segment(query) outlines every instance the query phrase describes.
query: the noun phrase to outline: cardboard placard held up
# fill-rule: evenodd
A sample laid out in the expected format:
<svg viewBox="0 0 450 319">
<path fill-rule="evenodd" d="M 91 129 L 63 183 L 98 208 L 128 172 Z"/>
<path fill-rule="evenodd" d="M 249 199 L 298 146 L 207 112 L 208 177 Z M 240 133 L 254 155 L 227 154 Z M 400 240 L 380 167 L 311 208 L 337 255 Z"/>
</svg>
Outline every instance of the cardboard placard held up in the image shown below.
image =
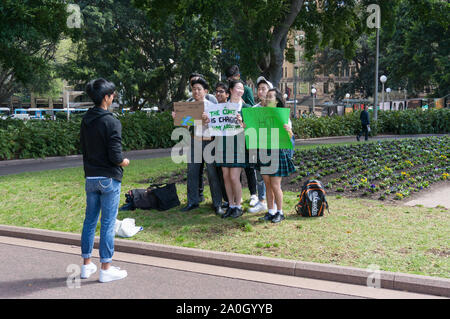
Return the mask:
<svg viewBox="0 0 450 319">
<path fill-rule="evenodd" d="M 202 115 L 204 111 L 204 101 L 199 102 L 195 101 L 196 102 L 174 102 L 174 111 L 176 115 L 174 119 L 174 126 L 194 126 L 194 121 L 202 121 Z"/>
</svg>

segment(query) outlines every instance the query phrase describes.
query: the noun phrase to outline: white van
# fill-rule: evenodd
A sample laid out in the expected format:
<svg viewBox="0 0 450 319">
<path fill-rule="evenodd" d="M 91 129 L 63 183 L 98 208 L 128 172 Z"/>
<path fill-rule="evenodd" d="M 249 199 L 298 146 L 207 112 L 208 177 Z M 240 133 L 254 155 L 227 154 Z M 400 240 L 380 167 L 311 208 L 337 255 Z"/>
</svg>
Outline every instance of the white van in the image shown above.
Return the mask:
<svg viewBox="0 0 450 319">
<path fill-rule="evenodd" d="M 5 107 L 0 107 L 0 119 L 8 119 L 6 118 L 10 117 L 11 113 L 10 109 Z"/>
</svg>

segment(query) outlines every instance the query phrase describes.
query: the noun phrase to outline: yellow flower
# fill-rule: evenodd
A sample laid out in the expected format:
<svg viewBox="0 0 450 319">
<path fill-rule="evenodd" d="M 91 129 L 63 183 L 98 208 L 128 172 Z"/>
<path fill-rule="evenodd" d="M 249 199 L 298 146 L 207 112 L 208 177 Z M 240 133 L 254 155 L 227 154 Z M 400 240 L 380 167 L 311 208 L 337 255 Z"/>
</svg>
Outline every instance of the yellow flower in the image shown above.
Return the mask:
<svg viewBox="0 0 450 319">
<path fill-rule="evenodd" d="M 363 178 L 362 177 L 361 182 L 366 183 L 367 182 L 367 178 Z"/>
<path fill-rule="evenodd" d="M 410 160 L 405 160 L 405 163 L 411 166 L 415 166 L 414 165 Z"/>
<path fill-rule="evenodd" d="M 442 175 L 444 179 L 447 179 L 450 175 L 449 173 L 443 173 Z"/>
</svg>

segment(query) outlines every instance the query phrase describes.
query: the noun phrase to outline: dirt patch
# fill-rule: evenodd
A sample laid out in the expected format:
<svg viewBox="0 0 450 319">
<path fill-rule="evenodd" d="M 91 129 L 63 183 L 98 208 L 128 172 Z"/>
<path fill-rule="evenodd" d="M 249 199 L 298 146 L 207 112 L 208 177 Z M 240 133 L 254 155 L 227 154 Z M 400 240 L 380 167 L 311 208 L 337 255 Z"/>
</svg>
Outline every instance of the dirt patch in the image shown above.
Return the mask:
<svg viewBox="0 0 450 319">
<path fill-rule="evenodd" d="M 444 257 L 446 258 L 450 256 L 450 250 L 445 250 L 433 249 L 429 249 L 431 250 L 427 250 L 426 253 L 435 255 L 440 257 Z"/>
<path fill-rule="evenodd" d="M 186 184 L 187 178 L 187 170 L 182 170 L 180 171 L 172 172 L 172 173 L 155 177 L 145 179 L 137 181 L 137 183 L 142 184 L 150 185 L 151 184 L 176 183 L 174 184 Z"/>
</svg>

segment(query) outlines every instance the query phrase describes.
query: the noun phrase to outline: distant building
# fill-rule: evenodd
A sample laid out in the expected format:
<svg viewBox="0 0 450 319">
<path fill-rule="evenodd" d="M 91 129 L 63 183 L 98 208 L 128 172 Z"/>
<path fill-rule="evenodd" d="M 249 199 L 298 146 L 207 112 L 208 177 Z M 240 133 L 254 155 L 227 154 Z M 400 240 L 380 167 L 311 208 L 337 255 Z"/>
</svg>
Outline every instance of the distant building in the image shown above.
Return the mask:
<svg viewBox="0 0 450 319">
<path fill-rule="evenodd" d="M 293 47 L 295 56 L 295 63 L 293 64 L 285 60 L 283 64 L 283 76 L 279 83 L 279 88 L 283 93 L 287 94 L 289 100 L 294 100 L 294 80 L 296 80 L 296 86 L 297 100 L 300 100 L 310 96 L 312 87 L 313 87 L 317 90 L 316 95 L 317 98 L 326 100 L 333 101 L 335 89 L 342 84 L 350 82 L 351 77 L 356 71 L 356 67 L 352 64 L 347 68 L 339 68 L 339 74 L 315 74 L 314 80 L 306 81 L 304 75 L 300 72 L 305 69 L 307 63 L 302 58 L 305 49 L 300 44 L 301 40 L 305 37 L 305 33 L 302 31 L 293 31 L 290 36 L 289 42 L 288 46 Z"/>
</svg>

